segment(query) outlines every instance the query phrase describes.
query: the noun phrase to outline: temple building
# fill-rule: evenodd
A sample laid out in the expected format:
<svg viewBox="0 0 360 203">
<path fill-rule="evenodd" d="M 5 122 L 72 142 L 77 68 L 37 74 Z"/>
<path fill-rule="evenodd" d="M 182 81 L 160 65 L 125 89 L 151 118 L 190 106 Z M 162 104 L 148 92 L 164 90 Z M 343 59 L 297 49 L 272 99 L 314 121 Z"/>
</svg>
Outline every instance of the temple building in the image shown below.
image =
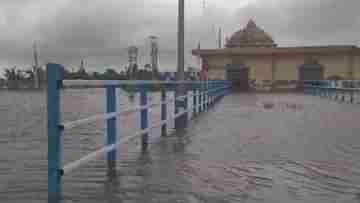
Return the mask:
<svg viewBox="0 0 360 203">
<path fill-rule="evenodd" d="M 233 81 L 235 85 L 241 89 L 248 89 L 251 87 L 262 87 L 258 84 L 264 84 L 269 88 L 275 88 L 282 85 L 297 84 L 298 81 L 307 80 L 336 79 L 347 79 L 345 80 L 355 79 L 360 80 L 360 48 L 354 45 L 334 46 L 333 45 L 325 46 L 293 47 L 279 47 L 274 41 L 270 35 L 256 25 L 254 21 L 250 20 L 245 28 L 234 33 L 226 42 L 225 48 L 213 49 L 197 49 L 193 50 L 192 54 L 202 58 L 203 63 L 207 63 L 209 79 L 225 79 Z"/>
</svg>

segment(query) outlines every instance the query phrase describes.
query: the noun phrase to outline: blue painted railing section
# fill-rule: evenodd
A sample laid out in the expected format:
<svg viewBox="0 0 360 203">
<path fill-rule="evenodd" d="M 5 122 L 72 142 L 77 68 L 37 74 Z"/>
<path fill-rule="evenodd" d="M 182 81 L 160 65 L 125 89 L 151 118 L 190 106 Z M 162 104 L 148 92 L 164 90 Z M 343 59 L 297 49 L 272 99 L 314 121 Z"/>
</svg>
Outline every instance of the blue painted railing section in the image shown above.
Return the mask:
<svg viewBox="0 0 360 203">
<path fill-rule="evenodd" d="M 106 143 L 108 146 L 116 143 L 118 130 L 116 124 L 117 126 L 117 117 L 111 117 L 113 118 L 109 118 L 106 120 L 106 124 L 107 138 Z M 116 92 L 116 88 L 112 86 L 108 86 L 110 87 L 106 87 L 106 107 L 107 113 L 110 113 L 117 112 L 116 107 L 116 99 L 117 101 Z M 109 152 L 108 153 L 108 157 L 107 161 L 108 163 L 108 167 L 111 169 L 115 169 L 116 152 L 117 151 L 113 150 Z"/>
<path fill-rule="evenodd" d="M 337 101 L 353 103 L 358 103 L 357 99 L 358 99 L 360 91 L 360 81 L 356 80 L 316 80 L 314 81 L 303 81 L 302 87 L 303 87 L 304 94 L 312 95 L 317 96 L 323 97 L 335 100 Z"/>
<path fill-rule="evenodd" d="M 121 143 L 127 142 L 132 139 L 137 138 L 141 139 L 141 147 L 142 151 L 147 150 L 148 146 L 149 133 L 154 128 L 161 127 L 161 136 L 166 136 L 168 124 L 186 114 L 186 124 L 188 120 L 188 114 L 192 113 L 192 118 L 205 111 L 227 94 L 230 90 L 231 83 L 226 81 L 188 81 L 166 82 L 140 81 L 68 81 L 63 78 L 64 68 L 58 64 L 47 64 L 47 105 L 48 127 L 48 202 L 55 203 L 61 201 L 61 185 L 62 177 L 83 165 L 95 159 L 102 154 L 106 154 L 108 169 L 112 171 L 116 169 L 117 151 Z M 74 128 L 82 124 L 94 122 L 98 120 L 103 120 L 106 124 L 106 138 L 104 147 L 89 154 L 76 161 L 62 165 L 63 136 L 64 131 Z M 60 107 L 61 91 L 66 88 L 74 89 L 91 88 L 104 88 L 106 92 L 106 112 L 78 120 L 61 123 L 61 105 Z M 121 138 L 121 130 L 117 123 L 121 116 L 130 113 L 139 113 L 140 117 L 139 124 L 141 130 L 130 136 Z M 117 88 L 127 88 L 129 87 L 140 95 L 140 101 L 138 106 L 126 108 L 125 106 L 117 106 L 117 102 L 122 98 L 117 97 L 116 92 Z M 159 122 L 149 124 L 149 109 L 155 106 L 161 106 L 161 118 Z M 161 98 L 160 103 L 150 103 L 147 95 L 151 94 L 151 88 L 155 85 L 160 86 Z M 179 86 L 184 90 L 182 95 L 172 98 L 168 97 L 168 92 L 173 92 L 177 90 Z M 168 115 L 167 110 L 169 104 L 175 104 L 175 110 L 174 114 Z M 189 105 L 188 100 L 191 96 L 193 103 Z"/>
<path fill-rule="evenodd" d="M 48 202 L 56 202 L 60 199 L 61 189 L 61 176 L 63 175 L 61 171 L 62 163 L 61 153 L 62 133 L 63 128 L 60 124 L 60 93 L 61 83 L 63 79 L 61 76 L 62 75 L 61 70 L 57 64 L 47 64 L 47 81 L 48 79 L 47 88 L 48 89 L 47 96 L 47 106 L 48 128 L 48 192 Z"/>
</svg>

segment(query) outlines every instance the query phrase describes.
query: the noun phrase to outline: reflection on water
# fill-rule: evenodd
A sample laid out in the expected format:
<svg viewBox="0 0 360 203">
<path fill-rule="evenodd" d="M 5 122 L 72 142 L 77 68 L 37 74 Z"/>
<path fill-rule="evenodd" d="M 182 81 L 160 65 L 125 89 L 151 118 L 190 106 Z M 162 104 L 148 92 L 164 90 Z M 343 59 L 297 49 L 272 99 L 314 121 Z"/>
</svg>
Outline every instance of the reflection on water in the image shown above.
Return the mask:
<svg viewBox="0 0 360 203">
<path fill-rule="evenodd" d="M 215 202 L 345 202 L 360 202 L 360 161 L 359 126 L 360 111 L 355 105 L 334 103 L 316 97 L 297 95 L 275 94 L 235 94 L 226 97 L 210 111 L 199 116 L 189 128 L 186 134 L 161 138 L 159 129 L 154 130 L 151 135 L 149 152 L 141 153 L 139 140 L 135 140 L 120 146 L 116 171 L 107 171 L 104 156 L 64 177 L 63 185 L 64 193 L 64 202 L 108 203 L 113 202 L 188 202 L 192 203 Z M 0 202 L 45 202 L 47 198 L 47 167 L 46 154 L 47 148 L 45 102 L 45 95 L 39 92 L 0 92 L 0 113 L 7 116 L 0 116 Z M 105 124 L 102 120 L 69 131 L 64 134 L 64 163 L 69 163 L 104 145 Z M 104 112 L 105 99 L 103 90 L 70 91 L 66 90 L 63 94 L 63 120 L 73 120 Z M 120 136 L 129 136 L 139 128 L 138 120 L 140 116 L 136 114 L 123 117 L 118 121 Z M 120 109 L 125 105 L 138 105 L 138 95 L 132 98 L 118 91 L 120 97 L 118 105 Z M 156 122 L 159 118 L 159 108 L 155 107 L 151 112 L 151 122 Z M 152 98 L 154 102 L 159 100 L 159 95 L 155 94 Z M 169 111 L 174 111 L 171 104 Z"/>
</svg>

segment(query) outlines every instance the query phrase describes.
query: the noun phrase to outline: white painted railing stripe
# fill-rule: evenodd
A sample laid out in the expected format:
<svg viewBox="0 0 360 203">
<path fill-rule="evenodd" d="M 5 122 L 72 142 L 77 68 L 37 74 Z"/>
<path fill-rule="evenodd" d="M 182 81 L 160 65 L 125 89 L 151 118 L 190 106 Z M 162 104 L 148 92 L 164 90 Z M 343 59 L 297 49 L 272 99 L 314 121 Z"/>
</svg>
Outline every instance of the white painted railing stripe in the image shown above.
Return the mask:
<svg viewBox="0 0 360 203">
<path fill-rule="evenodd" d="M 144 109 L 150 108 L 164 104 L 168 104 L 175 101 L 175 100 L 176 99 L 170 99 L 164 102 L 154 103 L 153 103 L 143 106 L 138 106 L 119 111 L 120 112 L 106 113 L 100 114 L 92 116 L 87 118 L 81 119 L 74 121 L 65 122 L 63 125 L 65 130 L 68 130 L 80 125 L 86 124 L 99 120 L 105 120 L 113 118 L 121 115 L 135 113 Z M 224 88 L 222 87 L 195 94 L 191 92 L 187 95 L 179 96 L 176 100 L 183 100 L 184 99 L 188 96 L 200 95 L 204 95 L 210 92 L 215 91 L 222 89 Z"/>
<path fill-rule="evenodd" d="M 107 146 L 102 147 L 102 148 L 91 153 L 77 160 L 65 165 L 63 169 L 64 174 L 67 174 L 74 170 L 91 161 L 98 158 L 99 156 L 111 151 L 117 148 L 120 144 L 128 142 L 133 139 L 142 135 L 143 134 L 151 132 L 151 130 L 155 128 L 163 125 L 172 121 L 176 118 L 184 114 L 190 112 L 188 111 L 180 111 L 179 113 L 171 115 L 169 119 L 156 123 L 150 127 L 147 128 L 139 131 L 134 134 L 134 135 L 121 138 L 121 140 L 114 144 Z"/>
<path fill-rule="evenodd" d="M 129 85 L 134 86 L 149 85 L 177 85 L 181 84 L 192 85 L 203 85 L 216 84 L 219 82 L 217 81 L 156 81 L 136 80 L 132 81 L 126 80 L 105 80 L 107 81 L 101 80 L 64 80 L 63 83 L 63 88 L 69 88 L 74 89 L 79 88 L 83 89 L 84 88 L 97 88 L 111 86 L 124 86 Z"/>
<path fill-rule="evenodd" d="M 184 114 L 192 111 L 192 108 L 190 108 L 186 111 L 181 109 L 177 114 L 172 114 L 168 119 L 159 121 L 154 123 L 149 127 L 145 129 L 138 131 L 134 135 L 121 138 L 117 143 L 107 146 L 105 146 L 100 149 L 90 153 L 80 159 L 67 164 L 63 168 L 63 173 L 67 174 L 87 163 L 99 157 L 99 156 L 111 151 L 117 148 L 120 144 L 128 142 L 133 139 L 142 135 L 146 133 L 150 133 L 153 129 L 161 126 L 170 122 Z M 175 99 L 171 99 L 155 104 L 151 104 L 143 106 L 138 106 L 134 108 L 127 109 L 122 111 L 113 113 L 96 115 L 88 118 L 66 123 L 64 125 L 64 129 L 69 129 L 81 124 L 88 123 L 96 120 L 103 119 L 107 119 L 115 117 L 119 115 L 131 113 L 158 105 L 165 104 L 175 101 Z M 182 100 L 190 95 L 194 96 L 199 95 L 205 95 L 209 92 L 216 91 L 221 89 L 225 89 L 227 87 L 222 87 L 195 94 L 191 92 L 191 93 L 183 96 L 177 97 L 176 100 Z M 195 107 L 198 108 L 203 105 L 213 101 L 215 99 L 206 97 L 204 101 L 199 102 Z M 221 95 L 217 95 L 217 97 Z"/>
<path fill-rule="evenodd" d="M 313 85 L 304 85 L 304 87 L 317 88 L 322 89 L 326 89 L 339 90 L 354 91 L 360 91 L 360 88 L 347 88 L 331 87 L 324 87 Z"/>
</svg>

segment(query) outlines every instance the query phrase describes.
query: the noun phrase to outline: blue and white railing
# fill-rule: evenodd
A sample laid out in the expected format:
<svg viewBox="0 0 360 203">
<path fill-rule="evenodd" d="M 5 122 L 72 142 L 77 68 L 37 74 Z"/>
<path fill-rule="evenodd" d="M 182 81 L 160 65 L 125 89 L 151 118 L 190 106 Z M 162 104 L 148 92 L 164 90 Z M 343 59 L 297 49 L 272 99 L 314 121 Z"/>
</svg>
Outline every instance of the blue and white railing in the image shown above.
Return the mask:
<svg viewBox="0 0 360 203">
<path fill-rule="evenodd" d="M 318 80 L 314 81 L 303 81 L 303 85 L 302 86 L 305 94 L 307 94 L 324 97 L 342 102 L 357 103 L 360 95 L 360 81 L 356 80 Z"/>
<path fill-rule="evenodd" d="M 63 176 L 69 173 L 104 154 L 107 156 L 108 170 L 114 170 L 116 166 L 116 150 L 121 144 L 140 137 L 142 145 L 142 150 L 147 150 L 149 133 L 155 128 L 161 127 L 161 135 L 166 137 L 167 131 L 167 125 L 175 120 L 175 129 L 180 130 L 186 127 L 189 113 L 193 112 L 193 117 L 206 110 L 225 95 L 229 92 L 231 83 L 224 81 L 188 81 L 166 82 L 142 81 L 72 81 L 64 80 L 63 75 L 63 67 L 58 64 L 47 64 L 47 103 L 48 125 L 48 203 L 59 202 L 61 198 L 61 181 Z M 106 123 L 106 145 L 102 148 L 91 153 L 74 162 L 62 164 L 63 138 L 63 132 L 83 124 L 94 122 L 103 119 Z M 92 88 L 102 88 L 106 89 L 106 112 L 102 114 L 96 115 L 73 121 L 61 122 L 61 108 L 60 104 L 61 94 L 61 90 L 67 88 L 73 89 Z M 120 137 L 120 129 L 116 126 L 117 121 L 121 116 L 130 114 L 132 113 L 140 113 L 140 118 L 139 122 L 141 130 L 125 138 Z M 140 103 L 138 106 L 121 109 L 117 104 L 116 88 L 132 87 L 132 90 L 140 93 Z M 161 92 L 161 102 L 153 103 L 148 103 L 148 96 L 150 89 L 153 85 L 159 85 Z M 149 124 L 149 109 L 156 106 L 161 106 L 161 120 L 155 123 Z M 167 106 L 171 103 L 175 103 L 175 112 L 169 116 L 167 113 Z M 167 93 L 177 91 L 175 98 L 167 98 Z M 192 97 L 193 103 L 189 108 L 188 101 L 188 97 Z"/>
</svg>

